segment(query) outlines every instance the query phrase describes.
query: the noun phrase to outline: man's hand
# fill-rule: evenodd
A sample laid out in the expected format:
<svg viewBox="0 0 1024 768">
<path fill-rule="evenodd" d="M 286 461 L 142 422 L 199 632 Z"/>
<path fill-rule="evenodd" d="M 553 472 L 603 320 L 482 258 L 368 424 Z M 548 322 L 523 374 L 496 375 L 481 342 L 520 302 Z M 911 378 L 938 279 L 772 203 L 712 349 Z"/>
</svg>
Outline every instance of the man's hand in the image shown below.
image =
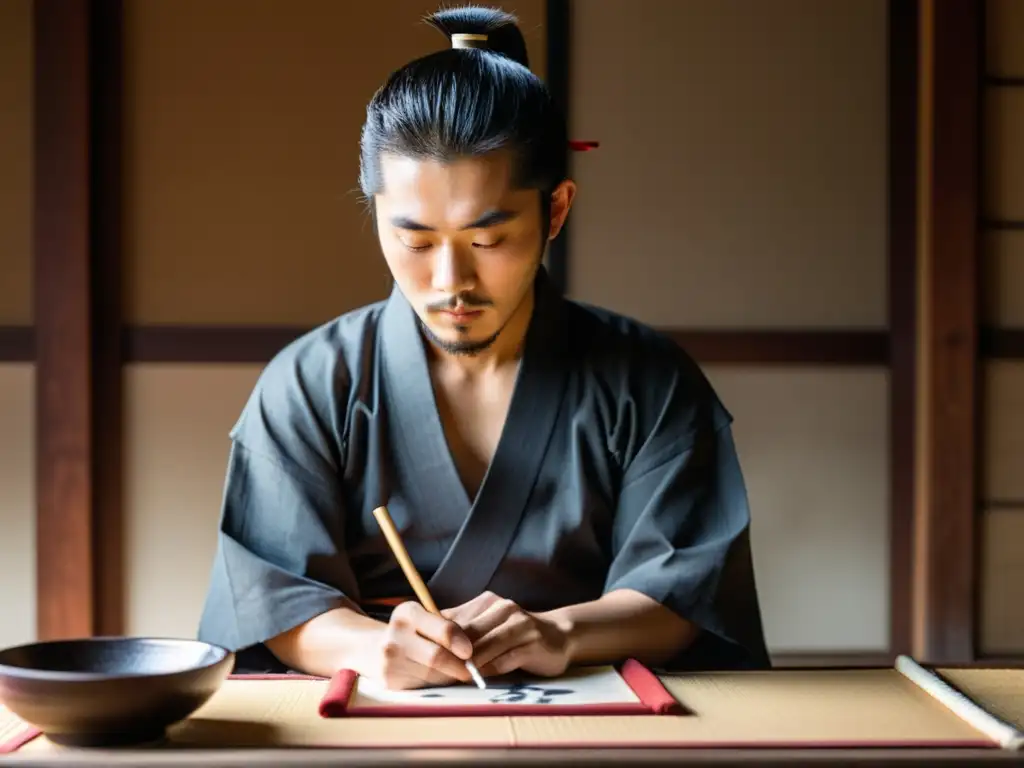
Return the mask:
<svg viewBox="0 0 1024 768">
<path fill-rule="evenodd" d="M 444 617 L 461 627 L 473 645 L 473 660 L 484 677 L 506 674 L 518 670 L 545 677 L 557 676 L 565 672 L 569 664 L 569 628 L 541 615 L 527 612 L 514 602 L 487 592 L 464 604 L 441 612 Z"/>
<path fill-rule="evenodd" d="M 458 681 L 467 682 L 472 680 L 464 664 L 473 652 L 473 646 L 466 634 L 454 621 L 431 614 L 417 602 L 411 601 L 400 604 L 393 610 L 389 623 L 383 629 L 371 650 L 370 675 L 379 679 L 390 689 L 405 689 L 444 685 Z"/>
</svg>

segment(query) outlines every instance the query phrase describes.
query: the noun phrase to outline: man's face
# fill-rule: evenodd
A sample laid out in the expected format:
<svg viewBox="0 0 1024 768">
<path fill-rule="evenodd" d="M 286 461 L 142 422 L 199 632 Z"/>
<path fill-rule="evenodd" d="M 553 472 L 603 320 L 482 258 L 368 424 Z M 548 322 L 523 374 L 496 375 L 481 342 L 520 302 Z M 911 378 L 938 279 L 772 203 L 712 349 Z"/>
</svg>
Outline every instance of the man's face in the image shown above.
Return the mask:
<svg viewBox="0 0 1024 768">
<path fill-rule="evenodd" d="M 495 154 L 448 163 L 389 155 L 381 157 L 382 192 L 374 197 L 378 235 L 386 261 L 396 282 L 415 310 L 430 338 L 444 350 L 458 354 L 477 354 L 492 343 L 528 297 L 548 239 L 554 236 L 564 221 L 573 192 L 571 181 L 563 184 L 553 196 L 550 227 L 545 228 L 537 189 L 515 189 L 511 183 L 511 164 L 506 153 Z"/>
</svg>

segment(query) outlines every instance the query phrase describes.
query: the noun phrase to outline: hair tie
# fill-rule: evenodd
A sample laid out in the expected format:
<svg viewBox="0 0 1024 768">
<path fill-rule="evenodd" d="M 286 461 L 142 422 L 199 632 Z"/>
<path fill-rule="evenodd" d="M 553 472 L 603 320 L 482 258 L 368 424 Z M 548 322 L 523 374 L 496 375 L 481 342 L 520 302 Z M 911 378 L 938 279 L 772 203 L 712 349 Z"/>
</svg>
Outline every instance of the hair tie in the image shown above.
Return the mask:
<svg viewBox="0 0 1024 768">
<path fill-rule="evenodd" d="M 463 48 L 483 48 L 488 39 L 487 34 L 467 33 L 456 33 L 451 35 L 452 48 L 460 49 Z"/>
<path fill-rule="evenodd" d="M 583 152 L 598 148 L 599 146 L 599 141 L 575 140 L 569 140 L 568 144 L 570 150 Z"/>
</svg>

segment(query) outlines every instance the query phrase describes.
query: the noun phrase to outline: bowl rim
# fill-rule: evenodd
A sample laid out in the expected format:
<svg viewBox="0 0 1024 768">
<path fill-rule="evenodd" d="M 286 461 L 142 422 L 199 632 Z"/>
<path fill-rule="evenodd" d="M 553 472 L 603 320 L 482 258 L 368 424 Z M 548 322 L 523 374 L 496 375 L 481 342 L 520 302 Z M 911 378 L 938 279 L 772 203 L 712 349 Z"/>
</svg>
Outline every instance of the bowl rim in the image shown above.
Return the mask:
<svg viewBox="0 0 1024 768">
<path fill-rule="evenodd" d="M 164 672 L 96 672 L 43 669 L 0 663 L 0 678 L 48 681 L 67 683 L 141 679 L 163 679 L 187 673 L 209 670 L 233 659 L 234 652 L 223 646 L 196 639 L 166 636 L 133 636 L 103 635 L 105 636 L 60 638 L 31 642 L 0 648 L 0 657 L 7 653 L 24 649 L 67 644 L 83 644 L 118 642 L 196 646 L 205 647 L 217 656 L 210 662 Z"/>
</svg>

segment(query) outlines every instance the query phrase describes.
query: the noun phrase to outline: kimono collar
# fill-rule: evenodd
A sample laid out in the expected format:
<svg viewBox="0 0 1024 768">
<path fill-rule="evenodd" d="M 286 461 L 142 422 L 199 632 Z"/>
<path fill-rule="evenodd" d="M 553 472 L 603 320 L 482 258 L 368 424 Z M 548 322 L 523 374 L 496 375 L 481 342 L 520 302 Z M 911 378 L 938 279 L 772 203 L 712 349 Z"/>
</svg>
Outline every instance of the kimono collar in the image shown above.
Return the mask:
<svg viewBox="0 0 1024 768">
<path fill-rule="evenodd" d="M 523 355 L 503 432 L 484 480 L 475 498 L 468 496 L 450 454 L 435 399 L 423 338 L 415 312 L 396 286 L 383 311 L 380 341 L 384 398 L 398 489 L 391 515 L 400 529 L 416 521 L 422 526 L 459 527 L 454 542 L 427 584 L 436 602 L 443 607 L 459 604 L 483 592 L 510 545 L 538 478 L 560 411 L 571 367 L 565 300 L 555 291 L 542 268 L 535 282 L 535 307 L 526 336 Z"/>
</svg>

